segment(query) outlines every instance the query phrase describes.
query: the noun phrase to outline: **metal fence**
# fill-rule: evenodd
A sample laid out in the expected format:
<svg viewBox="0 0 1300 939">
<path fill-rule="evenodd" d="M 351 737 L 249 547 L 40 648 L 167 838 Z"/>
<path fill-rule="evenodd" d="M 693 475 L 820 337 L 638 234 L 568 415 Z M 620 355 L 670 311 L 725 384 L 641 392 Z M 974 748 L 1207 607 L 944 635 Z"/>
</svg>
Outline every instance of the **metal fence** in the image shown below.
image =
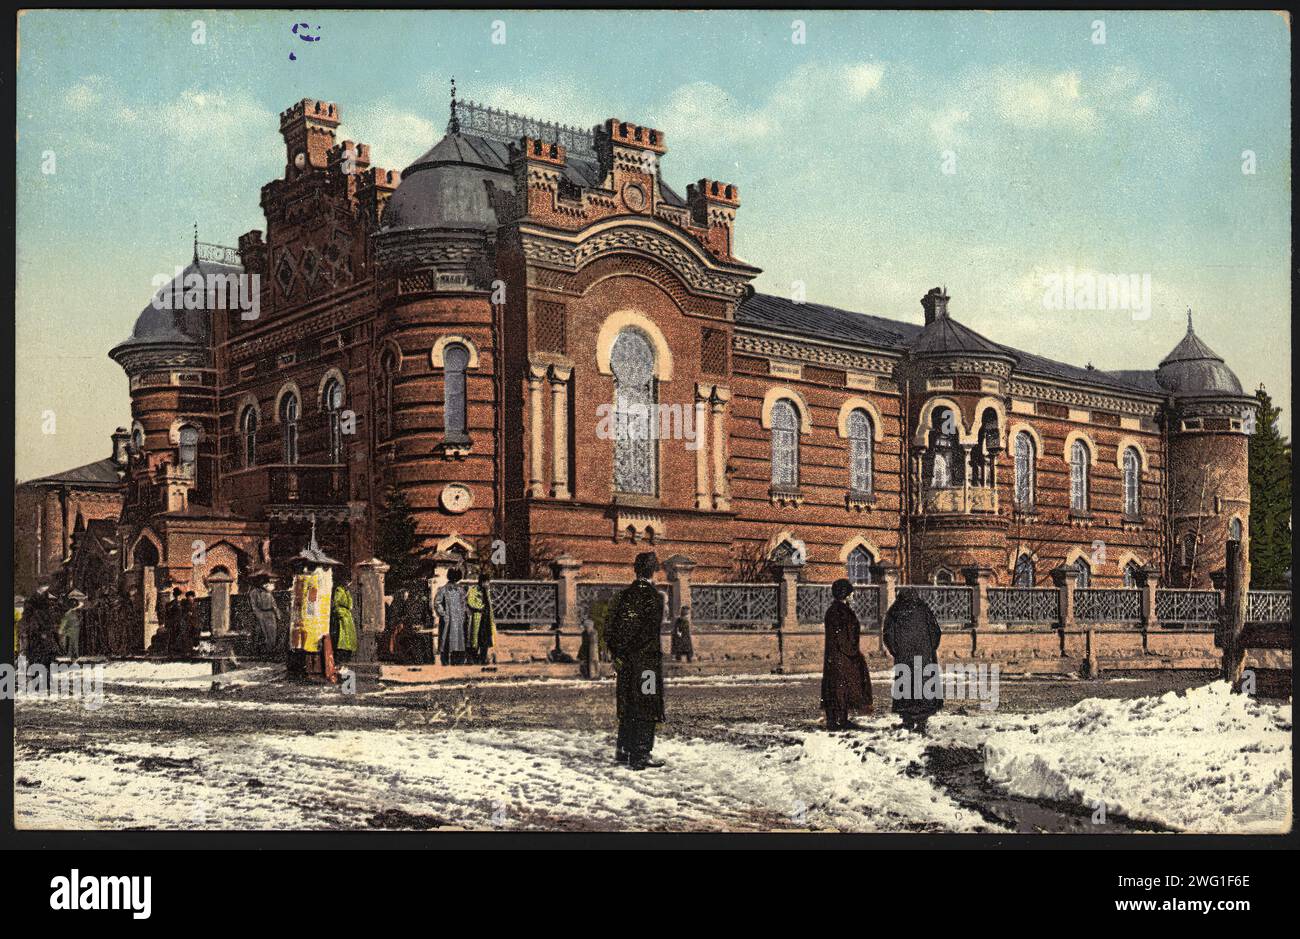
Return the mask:
<svg viewBox="0 0 1300 939">
<path fill-rule="evenodd" d="M 971 588 L 962 586 L 916 586 L 912 588 L 929 607 L 940 624 L 970 624 L 972 616 Z"/>
<path fill-rule="evenodd" d="M 1290 624 L 1292 613 L 1291 591 L 1251 591 L 1248 596 L 1247 622 L 1278 624 Z"/>
<path fill-rule="evenodd" d="M 1059 590 L 1047 588 L 994 588 L 988 589 L 988 622 L 1009 625 L 1035 625 L 1054 624 L 1059 621 Z"/>
<path fill-rule="evenodd" d="M 1217 590 L 1156 589 L 1156 619 L 1162 623 L 1216 623 L 1218 618 L 1219 596 Z"/>
<path fill-rule="evenodd" d="M 1075 620 L 1082 622 L 1119 623 L 1142 622 L 1141 600 L 1141 592 L 1136 589 L 1109 589 L 1086 588 L 1075 591 Z"/>
<path fill-rule="evenodd" d="M 558 620 L 558 583 L 553 581 L 507 580 L 492 580 L 489 586 L 489 596 L 492 607 L 493 620 L 496 625 L 504 627 L 535 626 L 553 627 Z"/>
<path fill-rule="evenodd" d="M 701 584 L 691 586 L 693 623 L 701 624 L 731 626 L 775 626 L 779 619 L 778 584 Z"/>
<path fill-rule="evenodd" d="M 821 625 L 824 621 L 826 612 L 832 601 L 831 586 L 827 584 L 816 584 L 800 583 L 797 588 L 796 608 L 799 625 Z M 880 587 L 868 585 L 859 585 L 854 587 L 848 601 L 863 627 L 875 629 L 879 621 Z"/>
<path fill-rule="evenodd" d="M 630 585 L 625 582 L 607 582 L 585 581 L 577 583 L 577 619 L 579 624 L 584 624 L 589 619 L 595 620 L 607 610 L 619 593 Z M 656 584 L 656 589 L 664 598 L 664 608 L 663 623 L 671 623 L 672 615 L 670 588 L 664 584 Z"/>
</svg>

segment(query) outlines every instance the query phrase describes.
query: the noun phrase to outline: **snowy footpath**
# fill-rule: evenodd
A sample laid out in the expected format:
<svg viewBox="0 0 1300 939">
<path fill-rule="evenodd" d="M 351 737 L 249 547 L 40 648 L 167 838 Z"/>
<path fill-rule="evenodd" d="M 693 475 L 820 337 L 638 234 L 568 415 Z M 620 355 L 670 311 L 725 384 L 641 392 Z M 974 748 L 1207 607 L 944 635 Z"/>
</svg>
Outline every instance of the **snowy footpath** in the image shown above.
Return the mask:
<svg viewBox="0 0 1300 939">
<path fill-rule="evenodd" d="M 1107 815 L 1128 820 L 1127 829 L 1224 833 L 1285 832 L 1291 824 L 1291 707 L 1229 694 L 1221 683 L 1150 697 L 1084 700 L 1073 706 L 1027 714 L 999 712 L 940 713 L 923 736 L 905 732 L 888 713 L 861 719 L 860 730 L 827 735 L 806 722 L 736 722 L 682 735 L 669 731 L 655 748 L 666 767 L 637 773 L 613 764 L 611 733 L 571 727 L 479 726 L 451 710 L 388 705 L 381 693 L 368 701 L 270 702 L 212 699 L 210 676 L 132 666 L 111 666 L 107 688 L 132 686 L 131 703 L 81 722 L 77 702 L 18 700 L 15 799 L 18 827 L 33 829 L 490 829 L 712 831 L 999 832 L 1016 831 L 933 771 L 936 751 L 974 753 L 987 792 L 1052 805 L 1104 826 Z M 244 714 L 243 721 L 201 733 L 186 732 L 184 724 L 220 710 Z M 234 685 L 266 676 L 233 677 Z"/>
</svg>

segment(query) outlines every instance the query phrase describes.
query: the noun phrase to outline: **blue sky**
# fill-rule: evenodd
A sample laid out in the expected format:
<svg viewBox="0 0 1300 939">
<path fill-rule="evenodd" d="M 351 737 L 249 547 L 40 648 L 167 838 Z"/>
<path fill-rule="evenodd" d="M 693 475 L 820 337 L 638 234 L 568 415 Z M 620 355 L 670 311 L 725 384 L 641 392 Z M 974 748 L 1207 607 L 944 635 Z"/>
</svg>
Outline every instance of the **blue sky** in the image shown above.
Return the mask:
<svg viewBox="0 0 1300 939">
<path fill-rule="evenodd" d="M 1232 365 L 1248 391 L 1264 381 L 1290 421 L 1290 37 L 1288 20 L 1274 13 L 713 13 L 131 12 L 36 11 L 19 19 L 17 182 L 17 474 L 26 479 L 107 456 L 108 433 L 130 420 L 126 379 L 105 352 L 128 334 L 158 275 L 187 260 L 194 221 L 204 240 L 234 245 L 240 233 L 262 227 L 259 188 L 284 168 L 277 113 L 304 96 L 340 105 L 345 136 L 371 144 L 374 163 L 400 169 L 439 139 L 447 118 L 447 80 L 455 74 L 462 97 L 585 127 L 611 116 L 657 127 L 666 134 L 665 176 L 680 191 L 700 176 L 736 183 L 743 197 L 735 234 L 738 255 L 763 269 L 757 288 L 786 295 L 801 281 L 809 300 L 919 322 L 919 299 L 930 286 L 947 285 L 953 316 L 994 339 L 1067 361 L 1109 369 L 1154 367 L 1182 336 L 1189 305 L 1199 334 Z M 1043 278 L 1068 271 L 1150 276 L 1151 313 L 1047 309 Z M 304 43 L 290 29 L 304 20 L 321 40 Z M 805 42 L 792 42 L 794 20 L 805 23 Z M 1254 154 L 1255 173 L 1242 173 L 1244 150 Z M 505 43 L 493 43 L 494 21 L 505 23 Z"/>
</svg>

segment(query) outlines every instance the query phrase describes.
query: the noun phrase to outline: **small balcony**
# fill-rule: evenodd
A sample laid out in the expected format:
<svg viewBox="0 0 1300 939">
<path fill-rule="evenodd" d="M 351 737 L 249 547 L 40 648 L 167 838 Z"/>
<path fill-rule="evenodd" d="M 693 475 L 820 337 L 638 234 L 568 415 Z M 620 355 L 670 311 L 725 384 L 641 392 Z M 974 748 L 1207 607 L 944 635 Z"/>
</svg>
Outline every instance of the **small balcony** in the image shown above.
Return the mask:
<svg viewBox="0 0 1300 939">
<path fill-rule="evenodd" d="M 347 505 L 349 493 L 349 478 L 347 465 L 341 464 L 310 465 L 266 464 L 239 471 L 226 477 L 225 484 L 233 512 L 251 517 L 262 517 L 268 514 L 268 510 L 288 508 L 309 509 L 316 507 L 343 507 Z"/>
</svg>

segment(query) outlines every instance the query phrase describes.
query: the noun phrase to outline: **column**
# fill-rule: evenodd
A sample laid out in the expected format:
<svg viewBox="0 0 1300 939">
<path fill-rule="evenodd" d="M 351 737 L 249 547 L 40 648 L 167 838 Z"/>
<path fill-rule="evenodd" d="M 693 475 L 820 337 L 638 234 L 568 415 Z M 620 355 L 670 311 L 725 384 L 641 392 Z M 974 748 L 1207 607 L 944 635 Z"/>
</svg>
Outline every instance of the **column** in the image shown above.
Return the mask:
<svg viewBox="0 0 1300 939">
<path fill-rule="evenodd" d="M 729 490 L 726 475 L 726 446 L 727 438 L 725 424 L 725 406 L 730 397 L 729 390 L 721 386 L 715 386 L 710 401 L 712 413 L 714 488 L 714 508 L 720 511 L 730 511 Z"/>
<path fill-rule="evenodd" d="M 229 635 L 231 622 L 231 596 L 233 579 L 229 574 L 218 572 L 206 578 L 204 582 L 210 596 L 210 626 L 212 637 L 216 640 Z"/>
<path fill-rule="evenodd" d="M 147 652 L 160 626 L 157 609 L 157 580 L 154 566 L 143 566 L 139 569 L 140 583 L 140 589 L 139 593 L 143 616 L 143 643 L 142 650 Z"/>
<path fill-rule="evenodd" d="M 798 577 L 802 565 L 791 563 L 778 563 L 773 565 L 779 577 L 778 614 L 778 628 L 782 630 L 794 630 L 798 628 L 797 599 Z"/>
<path fill-rule="evenodd" d="M 353 660 L 358 664 L 375 662 L 378 658 L 378 640 L 386 625 L 385 589 L 384 584 L 386 574 L 391 568 L 377 557 L 355 564 L 359 616 L 356 623 L 358 631 L 358 648 Z"/>
<path fill-rule="evenodd" d="M 870 568 L 873 581 L 878 585 L 879 593 L 879 621 L 877 625 L 883 630 L 885 618 L 889 608 L 893 605 L 896 595 L 898 575 L 898 569 L 896 565 L 885 563 L 877 563 Z"/>
<path fill-rule="evenodd" d="M 550 372 L 552 399 L 552 460 L 553 464 L 552 487 L 552 496 L 559 499 L 570 498 L 568 459 L 567 384 L 572 371 L 572 367 L 552 366 Z"/>
<path fill-rule="evenodd" d="M 1059 611 L 1058 628 L 1066 629 L 1074 627 L 1074 595 L 1076 587 L 1077 570 L 1070 564 L 1053 569 L 1050 574 L 1059 592 Z"/>
<path fill-rule="evenodd" d="M 1158 586 L 1158 570 L 1153 566 L 1147 565 L 1140 568 L 1136 573 L 1136 581 L 1140 591 L 1142 624 L 1145 631 L 1158 628 L 1156 593 Z"/>
<path fill-rule="evenodd" d="M 697 509 L 706 510 L 712 508 L 713 502 L 711 490 L 709 459 L 710 439 L 708 435 L 708 421 L 709 399 L 711 392 L 710 386 L 696 383 L 695 388 L 695 399 L 693 407 L 693 417 L 695 421 L 696 479 L 695 502 Z"/>
<path fill-rule="evenodd" d="M 578 618 L 577 583 L 578 574 L 582 566 L 581 561 L 568 555 L 562 555 L 552 563 L 553 572 L 558 582 L 557 592 L 558 596 L 557 621 L 558 629 L 571 630 L 582 628 Z"/>
<path fill-rule="evenodd" d="M 546 375 L 545 367 L 530 366 L 528 375 L 530 430 L 531 436 L 529 466 L 529 484 L 530 496 L 545 497 L 544 474 L 544 420 L 542 396 L 542 385 Z"/>
<path fill-rule="evenodd" d="M 961 570 L 968 586 L 971 588 L 971 627 L 976 630 L 988 628 L 988 588 L 992 578 L 992 569 L 981 567 L 966 567 Z"/>
<path fill-rule="evenodd" d="M 670 618 L 675 623 L 683 608 L 691 605 L 691 589 L 690 580 L 692 571 L 696 565 L 694 561 L 683 555 L 674 555 L 665 561 L 665 571 L 669 583 L 671 605 Z"/>
</svg>

